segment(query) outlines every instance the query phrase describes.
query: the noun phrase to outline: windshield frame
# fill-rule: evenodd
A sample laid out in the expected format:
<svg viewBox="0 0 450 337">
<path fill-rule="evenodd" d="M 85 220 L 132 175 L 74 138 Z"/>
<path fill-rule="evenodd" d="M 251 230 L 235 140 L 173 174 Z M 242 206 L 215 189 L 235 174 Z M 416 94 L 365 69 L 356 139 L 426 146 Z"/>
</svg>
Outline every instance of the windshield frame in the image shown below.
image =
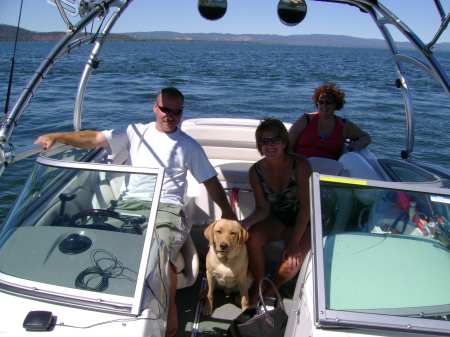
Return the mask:
<svg viewBox="0 0 450 337">
<path fill-rule="evenodd" d="M 133 296 L 126 296 L 79 289 L 24 279 L 0 272 L 0 291 L 28 298 L 51 302 L 58 302 L 71 306 L 136 316 L 140 314 L 146 284 L 149 272 L 150 256 L 161 256 L 165 247 L 154 237 L 155 223 L 164 177 L 164 168 L 135 167 L 124 165 L 109 164 L 105 159 L 107 153 L 97 154 L 92 160 L 91 156 L 85 156 L 95 162 L 77 162 L 69 160 L 87 160 L 83 158 L 71 158 L 55 159 L 50 156 L 57 156 L 65 151 L 74 149 L 70 146 L 63 146 L 40 153 L 36 160 L 39 165 L 59 169 L 63 169 L 111 173 L 140 174 L 156 176 L 153 199 L 149 212 L 148 224 L 143 242 L 142 252 L 136 279 L 136 283 Z M 160 264 L 161 260 L 156 262 Z"/>
<path fill-rule="evenodd" d="M 401 311 L 395 315 L 384 312 L 380 315 L 380 310 L 365 310 L 356 311 L 327 309 L 327 289 L 325 267 L 325 255 L 324 251 L 325 243 L 322 225 L 321 182 L 326 182 L 328 187 L 335 185 L 337 187 L 345 185 L 351 188 L 356 188 L 362 185 L 379 189 L 407 191 L 408 192 L 427 193 L 438 196 L 442 196 L 450 201 L 450 189 L 431 187 L 426 184 L 413 184 L 370 180 L 323 175 L 314 172 L 310 179 L 312 246 L 312 258 L 315 318 L 315 323 L 318 328 L 343 327 L 353 327 L 414 332 L 438 334 L 448 334 L 450 330 L 450 322 L 442 320 L 426 319 L 419 317 L 402 316 Z M 443 306 L 447 310 L 450 304 Z"/>
</svg>

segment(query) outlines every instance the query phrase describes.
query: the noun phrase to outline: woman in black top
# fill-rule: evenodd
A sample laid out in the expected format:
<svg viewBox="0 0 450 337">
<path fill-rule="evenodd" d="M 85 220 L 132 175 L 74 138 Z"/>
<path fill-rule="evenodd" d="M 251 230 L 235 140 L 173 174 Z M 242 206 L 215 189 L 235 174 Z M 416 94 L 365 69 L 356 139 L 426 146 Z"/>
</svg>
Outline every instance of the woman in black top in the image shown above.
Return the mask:
<svg viewBox="0 0 450 337">
<path fill-rule="evenodd" d="M 264 157 L 252 166 L 249 171 L 249 179 L 253 190 L 255 201 L 255 210 L 247 217 L 241 221 L 242 226 L 250 231 L 247 246 L 250 260 L 249 265 L 255 281 L 253 289 L 250 295 L 250 303 L 254 303 L 259 297 L 259 282 L 265 275 L 265 262 L 264 247 L 272 241 L 284 240 L 284 246 L 273 282 L 277 287 L 293 278 L 298 272 L 301 266 L 303 258 L 310 249 L 311 243 L 309 223 L 310 217 L 309 188 L 309 178 L 312 173 L 311 165 L 306 157 L 290 153 L 290 144 L 288 131 L 281 121 L 269 118 L 261 122 L 256 131 L 255 135 L 258 150 Z M 266 296 L 275 296 L 270 286 L 264 294 Z"/>
</svg>

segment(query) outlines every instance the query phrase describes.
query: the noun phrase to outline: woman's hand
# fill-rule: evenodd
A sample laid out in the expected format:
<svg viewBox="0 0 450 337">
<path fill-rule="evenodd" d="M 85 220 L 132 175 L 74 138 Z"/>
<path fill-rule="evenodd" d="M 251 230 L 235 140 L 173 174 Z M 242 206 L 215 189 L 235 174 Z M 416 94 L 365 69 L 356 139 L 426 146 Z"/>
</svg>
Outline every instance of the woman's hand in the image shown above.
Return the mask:
<svg viewBox="0 0 450 337">
<path fill-rule="evenodd" d="M 347 149 L 349 151 L 356 151 L 360 150 L 360 149 L 365 147 L 363 143 L 359 140 L 348 144 Z"/>
<path fill-rule="evenodd" d="M 282 253 L 282 260 L 284 261 L 288 260 L 289 267 L 292 269 L 299 268 L 303 262 L 303 258 L 302 256 L 300 247 L 298 243 L 289 243 L 285 248 Z"/>
</svg>

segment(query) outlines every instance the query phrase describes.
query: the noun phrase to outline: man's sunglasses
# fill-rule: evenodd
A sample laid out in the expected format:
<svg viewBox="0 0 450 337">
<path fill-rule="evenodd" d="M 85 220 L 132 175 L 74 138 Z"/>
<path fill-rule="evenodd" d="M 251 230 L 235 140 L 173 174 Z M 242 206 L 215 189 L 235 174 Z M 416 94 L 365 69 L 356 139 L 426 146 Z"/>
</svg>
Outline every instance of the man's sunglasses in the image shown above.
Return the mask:
<svg viewBox="0 0 450 337">
<path fill-rule="evenodd" d="M 282 137 L 278 136 L 270 138 L 262 138 L 258 140 L 258 143 L 263 146 L 267 146 L 270 143 L 274 145 L 277 145 L 282 143 L 283 141 Z"/>
<path fill-rule="evenodd" d="M 167 114 L 172 113 L 174 115 L 179 115 L 183 113 L 183 109 L 171 109 L 166 107 L 162 107 L 157 104 L 158 108 L 164 113 Z"/>
</svg>

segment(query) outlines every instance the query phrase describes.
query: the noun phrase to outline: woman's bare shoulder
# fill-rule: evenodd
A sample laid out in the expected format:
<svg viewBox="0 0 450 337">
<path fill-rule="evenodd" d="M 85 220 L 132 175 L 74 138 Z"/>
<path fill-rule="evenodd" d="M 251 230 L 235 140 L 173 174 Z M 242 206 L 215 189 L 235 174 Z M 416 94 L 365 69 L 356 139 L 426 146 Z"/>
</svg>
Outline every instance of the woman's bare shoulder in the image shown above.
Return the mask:
<svg viewBox="0 0 450 337">
<path fill-rule="evenodd" d="M 306 160 L 307 162 L 308 158 L 300 154 L 294 153 L 290 153 L 290 155 L 294 160 L 298 161 L 302 161 Z"/>
<path fill-rule="evenodd" d="M 256 166 L 261 167 L 261 166 L 263 163 L 265 159 L 266 158 L 263 158 L 254 163 L 250 166 L 249 171 L 256 171 Z"/>
<path fill-rule="evenodd" d="M 304 156 L 299 154 L 292 153 L 291 155 L 293 158 L 297 163 L 297 169 L 298 171 L 307 170 L 309 171 L 313 169 L 311 169 L 311 165 L 307 157 Z"/>
</svg>

